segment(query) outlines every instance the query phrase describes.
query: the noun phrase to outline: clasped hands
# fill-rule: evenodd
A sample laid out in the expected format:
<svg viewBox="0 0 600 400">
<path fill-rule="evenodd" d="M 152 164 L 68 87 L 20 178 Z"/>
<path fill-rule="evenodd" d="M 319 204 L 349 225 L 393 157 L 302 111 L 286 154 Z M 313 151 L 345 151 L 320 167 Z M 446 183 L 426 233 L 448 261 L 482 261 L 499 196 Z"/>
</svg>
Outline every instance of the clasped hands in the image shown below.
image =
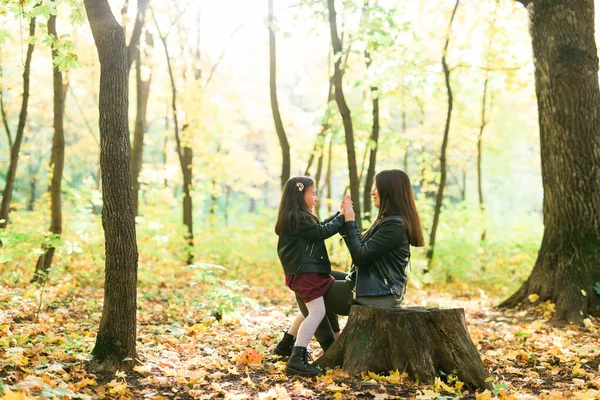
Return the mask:
<svg viewBox="0 0 600 400">
<path fill-rule="evenodd" d="M 350 195 L 344 195 L 340 207 L 340 211 L 344 216 L 346 222 L 349 221 L 354 221 L 355 219 L 355 213 L 353 209 L 353 203 L 350 197 Z"/>
</svg>

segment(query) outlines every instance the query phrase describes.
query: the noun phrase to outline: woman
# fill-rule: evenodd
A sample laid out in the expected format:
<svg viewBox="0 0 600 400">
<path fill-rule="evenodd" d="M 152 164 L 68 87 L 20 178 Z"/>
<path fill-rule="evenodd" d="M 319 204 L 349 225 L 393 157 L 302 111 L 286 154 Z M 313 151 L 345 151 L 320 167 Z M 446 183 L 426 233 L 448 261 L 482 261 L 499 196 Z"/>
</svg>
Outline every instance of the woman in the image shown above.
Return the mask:
<svg viewBox="0 0 600 400">
<path fill-rule="evenodd" d="M 343 230 L 344 239 L 352 257 L 353 264 L 349 278 L 354 282 L 355 301 L 360 304 L 386 308 L 400 305 L 404 297 L 407 280 L 406 270 L 410 259 L 410 245 L 420 247 L 425 245 L 419 216 L 416 207 L 410 179 L 404 171 L 398 169 L 382 170 L 377 174 L 371 194 L 375 207 L 379 209 L 377 217 L 373 224 L 363 235 L 359 234 L 351 202 L 348 198 L 344 199 L 342 206 L 345 222 Z"/>
<path fill-rule="evenodd" d="M 410 260 L 410 245 L 420 247 L 425 245 L 419 216 L 416 207 L 410 179 L 405 172 L 397 169 L 380 171 L 375 177 L 375 181 L 371 194 L 374 206 L 379 209 L 376 219 L 368 230 L 361 236 L 355 221 L 355 215 L 349 195 L 344 198 L 341 208 L 345 221 L 341 232 L 352 258 L 353 264 L 350 272 L 345 281 L 337 279 L 325 294 L 324 299 L 327 312 L 342 315 L 348 315 L 351 304 L 356 303 L 370 306 L 387 308 L 400 306 L 405 294 L 407 279 L 406 269 Z M 314 335 L 325 351 L 334 341 L 333 330 L 328 320 L 324 319 Z M 307 311 L 300 299 L 298 303 L 303 313 Z"/>
</svg>

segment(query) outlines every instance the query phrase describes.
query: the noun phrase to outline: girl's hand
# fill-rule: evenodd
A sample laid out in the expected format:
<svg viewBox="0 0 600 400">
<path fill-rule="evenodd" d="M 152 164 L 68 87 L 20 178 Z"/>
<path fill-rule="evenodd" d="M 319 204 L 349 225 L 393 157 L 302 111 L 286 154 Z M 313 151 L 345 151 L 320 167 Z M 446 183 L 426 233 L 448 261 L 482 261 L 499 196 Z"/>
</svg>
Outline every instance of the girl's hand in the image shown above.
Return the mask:
<svg viewBox="0 0 600 400">
<path fill-rule="evenodd" d="M 352 202 L 349 196 L 345 196 L 342 202 L 342 213 L 345 217 L 345 221 L 354 221 L 355 219 L 355 213 L 352 206 Z"/>
<path fill-rule="evenodd" d="M 340 211 L 343 215 L 344 211 L 343 213 L 345 203 L 348 202 L 352 203 L 349 195 L 344 195 L 342 199 L 342 201 L 340 205 Z"/>
</svg>

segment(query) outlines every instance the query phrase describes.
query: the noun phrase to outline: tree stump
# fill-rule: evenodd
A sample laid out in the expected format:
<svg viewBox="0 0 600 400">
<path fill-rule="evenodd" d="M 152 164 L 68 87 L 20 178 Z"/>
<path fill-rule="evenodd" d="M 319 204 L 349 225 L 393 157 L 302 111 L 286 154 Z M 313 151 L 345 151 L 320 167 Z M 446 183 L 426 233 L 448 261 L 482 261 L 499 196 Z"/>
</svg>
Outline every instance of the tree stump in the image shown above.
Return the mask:
<svg viewBox="0 0 600 400">
<path fill-rule="evenodd" d="M 352 374 L 368 370 L 375 373 L 394 371 L 406 372 L 414 379 L 430 385 L 441 372 L 447 375 L 454 374 L 464 383 L 474 385 L 481 389 L 492 389 L 490 382 L 485 382 L 489 375 L 484 368 L 479 355 L 469 336 L 462 308 L 440 310 L 435 308 L 389 308 L 385 309 L 354 305 L 350 311 L 348 321 L 339 338 L 316 362 L 318 366 L 332 368 L 339 366 Z"/>
</svg>

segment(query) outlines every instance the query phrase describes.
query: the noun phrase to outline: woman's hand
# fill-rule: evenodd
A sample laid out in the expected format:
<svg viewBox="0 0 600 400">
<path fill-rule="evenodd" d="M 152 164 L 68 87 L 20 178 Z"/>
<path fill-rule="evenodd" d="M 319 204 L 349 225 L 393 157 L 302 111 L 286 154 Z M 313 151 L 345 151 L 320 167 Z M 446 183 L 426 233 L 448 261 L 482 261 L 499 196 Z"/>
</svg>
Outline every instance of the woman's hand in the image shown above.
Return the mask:
<svg viewBox="0 0 600 400">
<path fill-rule="evenodd" d="M 355 213 L 353 209 L 353 203 L 349 195 L 345 195 L 342 201 L 341 207 L 341 211 L 344 216 L 346 222 L 347 221 L 354 221 L 355 219 Z"/>
</svg>

